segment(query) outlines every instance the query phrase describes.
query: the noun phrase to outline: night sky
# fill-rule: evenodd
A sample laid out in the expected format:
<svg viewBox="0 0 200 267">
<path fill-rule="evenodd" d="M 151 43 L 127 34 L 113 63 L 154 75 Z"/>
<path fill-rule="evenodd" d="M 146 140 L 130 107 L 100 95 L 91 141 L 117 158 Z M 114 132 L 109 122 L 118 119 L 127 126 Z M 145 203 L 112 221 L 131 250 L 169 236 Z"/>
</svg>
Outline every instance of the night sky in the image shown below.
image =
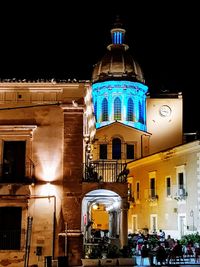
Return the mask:
<svg viewBox="0 0 200 267">
<path fill-rule="evenodd" d="M 106 47 L 111 41 L 110 30 L 117 15 L 119 15 L 126 31 L 126 42 L 129 46 L 132 54 L 143 70 L 146 83 L 149 87 L 149 91 L 153 93 L 158 91 L 183 92 L 184 110 L 184 128 L 185 132 L 200 130 L 200 120 L 196 119 L 198 111 L 198 99 L 197 95 L 199 88 L 198 74 L 199 64 L 199 18 L 197 1 L 158 1 L 145 1 L 141 0 L 124 1 L 87 1 L 74 2 L 68 1 L 49 1 L 47 5 L 42 1 L 27 1 L 19 5 L 19 1 L 6 1 L 0 4 L 1 11 L 0 22 L 1 37 L 0 46 L 0 78 L 34 79 L 43 78 L 90 80 L 93 66 L 106 53 Z"/>
</svg>

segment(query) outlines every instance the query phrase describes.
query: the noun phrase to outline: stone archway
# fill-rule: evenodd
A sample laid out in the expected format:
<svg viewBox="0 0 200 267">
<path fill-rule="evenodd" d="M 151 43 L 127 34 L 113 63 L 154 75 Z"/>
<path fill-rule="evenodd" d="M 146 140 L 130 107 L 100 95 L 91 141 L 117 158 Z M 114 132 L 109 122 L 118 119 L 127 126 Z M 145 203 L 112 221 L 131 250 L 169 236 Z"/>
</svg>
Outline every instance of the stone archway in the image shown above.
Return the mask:
<svg viewBox="0 0 200 267">
<path fill-rule="evenodd" d="M 119 194 L 111 190 L 105 189 L 95 189 L 86 193 L 82 201 L 82 219 L 81 228 L 83 235 L 84 246 L 92 246 L 99 242 L 102 242 L 102 240 L 109 240 L 109 243 L 113 244 L 117 243 L 120 248 L 126 245 L 127 239 L 127 210 L 124 209 L 124 201 Z"/>
</svg>

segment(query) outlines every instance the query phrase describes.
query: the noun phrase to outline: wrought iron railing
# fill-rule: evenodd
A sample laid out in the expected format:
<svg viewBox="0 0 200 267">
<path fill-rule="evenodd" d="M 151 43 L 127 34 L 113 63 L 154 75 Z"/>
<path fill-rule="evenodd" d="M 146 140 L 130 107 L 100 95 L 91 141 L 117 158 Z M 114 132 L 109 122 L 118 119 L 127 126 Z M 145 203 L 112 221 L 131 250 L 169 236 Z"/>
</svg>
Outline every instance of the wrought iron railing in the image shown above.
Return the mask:
<svg viewBox="0 0 200 267">
<path fill-rule="evenodd" d="M 0 164 L 0 183 L 17 183 L 30 184 L 34 182 L 35 178 L 35 167 L 33 162 L 30 159 L 26 161 L 25 166 L 21 166 L 21 168 L 16 167 L 15 165 L 6 163 L 2 164 Z"/>
<path fill-rule="evenodd" d="M 106 161 L 103 160 L 99 161 L 91 161 L 87 164 L 84 164 L 84 172 L 83 181 L 86 182 L 117 182 L 122 183 L 126 182 L 129 171 L 127 168 L 127 163 L 124 163 L 116 161 Z"/>
<path fill-rule="evenodd" d="M 185 200 L 187 198 L 188 194 L 186 190 L 185 186 L 181 186 L 175 185 L 172 187 L 172 197 L 176 200 Z"/>
<path fill-rule="evenodd" d="M 155 188 L 153 189 L 145 189 L 144 192 L 144 197 L 146 201 L 153 202 L 158 201 L 159 196 L 158 195 Z"/>
</svg>

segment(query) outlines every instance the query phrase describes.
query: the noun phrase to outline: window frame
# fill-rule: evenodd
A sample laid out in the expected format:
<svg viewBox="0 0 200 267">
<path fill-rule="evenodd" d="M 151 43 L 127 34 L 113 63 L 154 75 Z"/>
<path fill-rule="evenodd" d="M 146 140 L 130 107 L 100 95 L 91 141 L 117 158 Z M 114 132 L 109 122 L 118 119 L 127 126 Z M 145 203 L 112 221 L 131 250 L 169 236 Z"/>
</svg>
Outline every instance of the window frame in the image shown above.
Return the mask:
<svg viewBox="0 0 200 267">
<path fill-rule="evenodd" d="M 130 143 L 126 143 L 126 159 L 131 159 L 131 160 L 135 159 L 135 144 Z M 128 146 L 132 146 L 133 148 L 133 157 L 128 157 Z"/>
<path fill-rule="evenodd" d="M 112 159 L 117 160 L 123 159 L 122 158 L 122 142 L 121 138 L 117 137 L 114 137 L 112 140 Z M 115 140 L 119 140 L 120 142 L 117 144 L 116 145 L 114 144 Z M 117 147 L 120 148 L 118 153 L 117 148 Z M 119 157 L 117 156 L 118 154 L 119 156 Z"/>
<path fill-rule="evenodd" d="M 1 220 L 0 224 L 1 228 L 0 231 L 0 235 L 3 235 L 0 239 L 0 250 L 4 250 L 2 251 L 9 250 L 19 250 L 21 249 L 21 245 L 22 239 L 21 241 L 22 229 L 22 207 L 10 206 L 1 206 L 0 209 L 0 213 L 4 216 L 0 216 L 3 218 L 3 224 Z M 17 214 L 18 212 L 18 218 L 16 218 L 21 220 L 17 223 L 15 215 Z M 11 211 L 12 209 L 12 212 L 8 212 L 9 210 Z M 9 227 L 12 226 L 12 229 Z M 9 219 L 10 216 L 10 221 Z"/>
<path fill-rule="evenodd" d="M 122 105 L 120 97 L 116 97 L 114 100 L 114 120 L 117 121 L 122 119 Z"/>
<path fill-rule="evenodd" d="M 0 161 L 1 167 L 3 164 L 4 142 L 17 141 L 23 141 L 26 143 L 25 156 L 25 177 L 30 177 L 31 175 L 31 168 L 26 165 L 28 159 L 31 163 L 32 155 L 32 142 L 33 132 L 37 127 L 37 125 L 1 125 L 0 128 Z M 1 168 L 0 178 L 4 178 L 2 176 L 2 169 Z M 2 181 L 5 182 L 7 181 Z"/>
<path fill-rule="evenodd" d="M 103 160 L 108 159 L 108 144 L 106 143 L 102 143 L 100 144 L 99 145 L 99 157 L 100 161 L 102 158 Z M 102 147 L 106 147 L 106 157 L 102 157 L 101 154 L 102 156 L 101 152 L 101 149 Z"/>
<path fill-rule="evenodd" d="M 102 122 L 108 121 L 108 102 L 107 98 L 104 97 L 102 101 L 101 107 L 102 111 Z"/>
</svg>

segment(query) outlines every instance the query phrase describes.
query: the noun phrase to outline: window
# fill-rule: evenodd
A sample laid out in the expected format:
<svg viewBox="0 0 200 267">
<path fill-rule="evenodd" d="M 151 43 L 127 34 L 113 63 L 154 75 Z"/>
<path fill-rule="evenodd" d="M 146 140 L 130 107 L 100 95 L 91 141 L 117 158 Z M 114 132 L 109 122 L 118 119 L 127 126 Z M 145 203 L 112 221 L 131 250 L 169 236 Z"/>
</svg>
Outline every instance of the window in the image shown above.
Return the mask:
<svg viewBox="0 0 200 267">
<path fill-rule="evenodd" d="M 18 250 L 20 249 L 21 237 L 21 226 L 22 208 L 20 207 L 1 207 L 0 210 L 0 250 Z"/>
<path fill-rule="evenodd" d="M 167 197 L 171 196 L 171 181 L 170 177 L 167 177 L 166 180 L 166 193 Z"/>
<path fill-rule="evenodd" d="M 153 198 L 156 196 L 155 187 L 155 178 L 151 178 L 150 181 L 150 197 Z"/>
<path fill-rule="evenodd" d="M 97 100 L 94 105 L 94 113 L 96 121 L 97 121 Z"/>
<path fill-rule="evenodd" d="M 184 189 L 184 177 L 182 172 L 180 173 L 178 173 L 178 189 Z"/>
<path fill-rule="evenodd" d="M 3 161 L 2 176 L 5 181 L 16 181 L 25 177 L 25 170 L 26 146 L 26 142 L 24 141 L 4 141 L 3 146 Z"/>
<path fill-rule="evenodd" d="M 133 101 L 130 97 L 128 100 L 127 111 L 127 121 L 134 121 L 134 106 Z"/>
<path fill-rule="evenodd" d="M 132 231 L 133 233 L 137 233 L 137 215 L 132 215 Z"/>
<path fill-rule="evenodd" d="M 114 44 L 122 44 L 123 34 L 122 32 L 116 31 L 115 33 L 114 31 L 113 37 L 113 41 L 112 39 L 113 43 Z"/>
<path fill-rule="evenodd" d="M 118 96 L 116 99 L 115 97 L 114 104 L 114 120 L 121 120 L 121 101 Z"/>
<path fill-rule="evenodd" d="M 128 183 L 128 200 L 131 201 L 132 201 L 133 198 L 132 193 L 132 184 L 130 183 Z"/>
<path fill-rule="evenodd" d="M 32 139 L 34 130 L 37 128 L 37 125 L 0 125 L 0 140 L 1 148 L 0 152 L 1 158 L 0 179 L 2 183 L 32 183 L 34 176 L 34 164 L 32 160 Z"/>
<path fill-rule="evenodd" d="M 102 121 L 108 121 L 108 102 L 106 98 L 104 98 L 102 102 Z"/>
<path fill-rule="evenodd" d="M 178 195 L 181 196 L 185 196 L 185 195 L 186 191 L 185 193 L 184 180 L 184 174 L 185 173 L 181 172 L 179 173 L 178 174 Z"/>
<path fill-rule="evenodd" d="M 100 144 L 100 159 L 107 159 L 107 144 Z"/>
<path fill-rule="evenodd" d="M 130 144 L 127 144 L 126 147 L 126 158 L 129 159 L 134 159 L 134 145 Z"/>
<path fill-rule="evenodd" d="M 114 138 L 112 142 L 112 159 L 121 159 L 121 140 L 118 138 Z"/>
<path fill-rule="evenodd" d="M 185 165 L 178 165 L 180 166 L 176 166 L 176 174 L 177 182 L 176 191 L 177 189 L 176 194 L 177 196 L 182 198 L 182 199 L 187 196 L 186 187 L 186 178 Z"/>
<path fill-rule="evenodd" d="M 157 229 L 158 222 L 157 221 L 157 214 L 150 214 L 150 228 L 152 232 L 152 233 L 156 233 Z"/>
<path fill-rule="evenodd" d="M 142 105 L 140 101 L 139 104 L 139 121 L 140 123 L 144 123 L 143 112 Z"/>
<path fill-rule="evenodd" d="M 140 185 L 138 181 L 136 184 L 136 198 L 137 200 L 140 199 Z"/>
</svg>

